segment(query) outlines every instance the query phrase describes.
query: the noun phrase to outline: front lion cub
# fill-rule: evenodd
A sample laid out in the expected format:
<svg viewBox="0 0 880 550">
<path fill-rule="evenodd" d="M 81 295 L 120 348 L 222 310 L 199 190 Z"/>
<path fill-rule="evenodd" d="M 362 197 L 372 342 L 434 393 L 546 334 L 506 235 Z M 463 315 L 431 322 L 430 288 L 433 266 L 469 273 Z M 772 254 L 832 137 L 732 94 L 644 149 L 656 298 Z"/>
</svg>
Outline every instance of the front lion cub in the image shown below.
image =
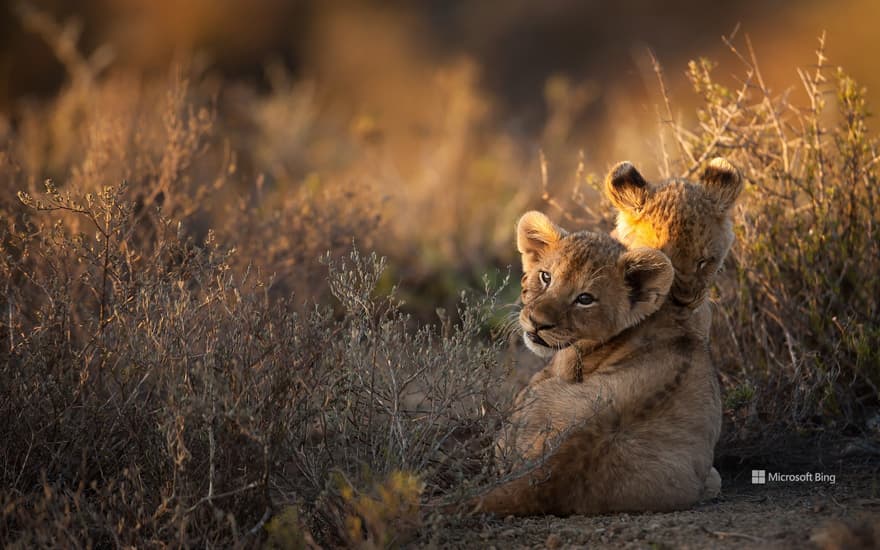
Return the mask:
<svg viewBox="0 0 880 550">
<path fill-rule="evenodd" d="M 539 212 L 528 212 L 517 224 L 517 242 L 524 268 L 521 323 L 528 347 L 543 356 L 555 354 L 553 368 L 591 370 L 578 384 L 559 376 L 533 381 L 520 397 L 520 408 L 499 445 L 500 452 L 511 451 L 538 464 L 534 469 L 475 500 L 480 510 L 504 515 L 591 514 L 624 511 L 665 511 L 689 507 L 701 498 L 712 464 L 714 446 L 720 431 L 721 408 L 717 384 L 704 339 L 692 332 L 665 300 L 674 278 L 671 262 L 661 251 L 645 248 L 629 250 L 610 236 L 587 232 L 568 234 Z"/>
</svg>

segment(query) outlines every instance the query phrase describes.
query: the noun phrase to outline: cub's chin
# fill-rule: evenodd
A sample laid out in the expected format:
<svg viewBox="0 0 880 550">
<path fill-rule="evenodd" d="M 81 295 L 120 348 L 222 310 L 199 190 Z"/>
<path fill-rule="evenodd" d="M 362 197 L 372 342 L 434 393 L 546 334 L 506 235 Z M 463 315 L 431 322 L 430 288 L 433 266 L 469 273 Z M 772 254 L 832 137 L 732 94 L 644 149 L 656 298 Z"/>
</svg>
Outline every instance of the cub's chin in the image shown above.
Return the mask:
<svg viewBox="0 0 880 550">
<path fill-rule="evenodd" d="M 538 342 L 534 341 L 532 336 L 527 332 L 523 332 L 523 339 L 525 344 L 528 349 L 540 357 L 547 358 L 552 357 L 558 350 Z"/>
</svg>

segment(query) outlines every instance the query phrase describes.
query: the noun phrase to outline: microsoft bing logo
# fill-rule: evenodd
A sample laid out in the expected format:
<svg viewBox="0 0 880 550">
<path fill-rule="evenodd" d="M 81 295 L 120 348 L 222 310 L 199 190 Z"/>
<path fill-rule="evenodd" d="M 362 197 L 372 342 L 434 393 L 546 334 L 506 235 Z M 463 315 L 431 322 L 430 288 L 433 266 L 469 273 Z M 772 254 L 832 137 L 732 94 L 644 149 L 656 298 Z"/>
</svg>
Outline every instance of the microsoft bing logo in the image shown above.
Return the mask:
<svg viewBox="0 0 880 550">
<path fill-rule="evenodd" d="M 836 475 L 822 472 L 810 472 L 790 474 L 786 473 L 772 472 L 768 474 L 766 470 L 751 470 L 751 483 L 756 484 L 763 485 L 769 482 L 775 483 L 782 482 L 800 482 L 821 483 L 836 484 Z"/>
</svg>

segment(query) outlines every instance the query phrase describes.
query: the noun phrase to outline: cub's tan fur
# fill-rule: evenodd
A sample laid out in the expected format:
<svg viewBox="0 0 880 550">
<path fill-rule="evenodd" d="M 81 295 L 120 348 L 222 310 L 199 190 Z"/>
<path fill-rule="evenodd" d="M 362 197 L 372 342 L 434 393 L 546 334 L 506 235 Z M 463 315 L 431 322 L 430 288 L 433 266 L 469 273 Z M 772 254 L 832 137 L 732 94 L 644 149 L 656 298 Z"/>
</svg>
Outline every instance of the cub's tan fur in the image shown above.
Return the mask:
<svg viewBox="0 0 880 550">
<path fill-rule="evenodd" d="M 630 162 L 621 162 L 610 171 L 605 181 L 605 194 L 619 211 L 615 236 L 629 247 L 649 247 L 661 250 L 669 257 L 675 269 L 675 278 L 670 295 L 675 304 L 694 311 L 692 327 L 707 336 L 711 318 L 710 306 L 706 300 L 707 292 L 725 258 L 734 239 L 731 216 L 732 207 L 743 188 L 743 180 L 737 169 L 724 159 L 719 157 L 711 160 L 702 175 L 699 182 L 672 179 L 659 184 L 649 184 Z"/>
<path fill-rule="evenodd" d="M 674 277 L 669 260 L 658 250 L 639 248 L 629 250 L 609 236 L 585 232 L 568 235 L 542 214 L 530 211 L 518 223 L 518 245 L 523 261 L 523 307 L 520 318 L 528 347 L 542 355 L 556 354 L 550 368 L 558 373 L 532 382 L 520 396 L 521 409 L 514 417 L 511 430 L 499 441 L 499 452 L 513 451 L 538 463 L 535 469 L 477 499 L 480 510 L 503 514 L 586 514 L 620 511 L 671 510 L 689 507 L 703 497 L 712 466 L 713 450 L 720 431 L 721 407 L 716 375 L 710 365 L 706 341 L 687 326 L 690 316 L 682 316 L 679 307 L 664 301 Z M 579 364 L 580 377 L 570 367 Z M 570 376 L 583 381 L 572 384 Z"/>
<path fill-rule="evenodd" d="M 669 307 L 666 313 L 679 319 L 691 333 L 707 340 L 712 314 L 706 294 L 733 241 L 731 210 L 744 185 L 738 170 L 723 158 L 715 158 L 709 162 L 699 181 L 670 180 L 656 185 L 649 184 L 630 162 L 621 162 L 610 171 L 605 181 L 605 193 L 619 211 L 615 234 L 629 247 L 649 247 L 661 250 L 669 257 L 675 270 L 675 279 L 672 289 L 672 303 L 679 308 Z M 591 355 L 591 348 L 575 344 L 569 353 L 556 355 L 547 367 L 532 378 L 532 384 L 554 376 L 573 382 L 579 382 L 596 367 L 598 358 Z M 707 497 L 716 496 L 721 488 L 720 474 L 712 468 L 705 491 Z"/>
<path fill-rule="evenodd" d="M 651 247 L 661 250 L 670 258 L 675 270 L 675 278 L 671 292 L 671 302 L 680 307 L 679 314 L 683 318 L 691 312 L 687 327 L 695 334 L 702 336 L 707 342 L 711 323 L 711 305 L 706 299 L 707 292 L 726 256 L 734 239 L 731 215 L 732 208 L 744 185 L 740 172 L 724 158 L 716 157 L 709 162 L 698 182 L 674 179 L 655 185 L 649 184 L 630 162 L 621 162 L 610 171 L 605 181 L 605 194 L 619 211 L 615 233 L 628 247 Z M 717 496 L 721 488 L 721 479 L 714 467 L 710 472 L 705 491 L 707 497 Z"/>
<path fill-rule="evenodd" d="M 510 448 L 540 464 L 536 470 L 499 488 L 479 500 L 482 509 L 504 514 L 593 513 L 626 510 L 664 510 L 682 508 L 719 493 L 721 478 L 711 465 L 721 419 L 719 386 L 708 355 L 708 333 L 711 317 L 706 292 L 733 242 L 730 212 L 744 184 L 737 170 L 722 158 L 711 160 L 699 183 L 676 180 L 650 186 L 630 162 L 619 163 L 606 177 L 606 193 L 619 212 L 616 234 L 637 255 L 647 254 L 641 247 L 655 248 L 667 254 L 675 268 L 671 290 L 657 268 L 640 277 L 628 276 L 623 252 L 614 258 L 614 245 L 595 246 L 603 238 L 568 236 L 541 214 L 528 213 L 518 225 L 518 247 L 524 258 L 522 322 L 528 346 L 543 356 L 555 354 L 548 367 L 536 375 L 517 399 L 523 408 L 514 420 L 514 430 L 499 442 L 500 453 Z M 586 287 L 599 289 L 591 322 L 569 302 Z M 563 284 L 550 293 L 554 271 L 561 268 Z M 620 299 L 621 273 L 624 288 L 630 289 L 629 303 Z M 671 298 L 653 314 L 669 289 Z M 541 271 L 550 272 L 549 284 L 542 279 Z M 570 238 L 581 244 L 562 243 Z"/>
<path fill-rule="evenodd" d="M 734 239 L 730 211 L 743 186 L 739 172 L 725 159 L 719 157 L 710 161 L 699 183 L 673 179 L 657 185 L 650 185 L 630 162 L 621 162 L 610 171 L 605 180 L 605 194 L 619 210 L 616 229 L 614 235 L 630 248 L 647 247 L 661 250 L 671 261 L 675 270 L 672 299 L 679 310 L 667 312 L 687 321 L 689 330 L 707 339 L 711 318 L 710 304 L 706 300 L 707 292 Z M 556 356 L 547 367 L 532 377 L 532 383 L 554 376 L 579 383 L 596 365 L 588 356 L 593 346 L 577 344 L 569 353 Z"/>
</svg>

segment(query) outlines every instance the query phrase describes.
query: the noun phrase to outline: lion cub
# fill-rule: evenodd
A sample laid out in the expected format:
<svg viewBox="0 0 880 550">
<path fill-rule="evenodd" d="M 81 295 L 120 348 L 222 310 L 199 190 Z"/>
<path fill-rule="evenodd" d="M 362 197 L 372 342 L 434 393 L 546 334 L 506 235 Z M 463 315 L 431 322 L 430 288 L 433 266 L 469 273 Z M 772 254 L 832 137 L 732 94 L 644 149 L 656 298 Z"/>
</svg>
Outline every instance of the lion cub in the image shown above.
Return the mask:
<svg viewBox="0 0 880 550">
<path fill-rule="evenodd" d="M 724 158 L 716 157 L 710 161 L 697 182 L 673 179 L 658 184 L 650 185 L 630 162 L 621 162 L 611 170 L 605 180 L 605 194 L 618 210 L 615 236 L 630 247 L 646 246 L 662 250 L 670 259 L 676 272 L 669 300 L 692 333 L 700 335 L 708 345 L 711 322 L 711 305 L 707 299 L 708 291 L 734 240 L 731 214 L 734 204 L 745 186 L 740 172 Z M 706 481 L 704 498 L 713 498 L 721 492 L 721 478 L 716 469 L 712 468 Z"/>
<path fill-rule="evenodd" d="M 708 335 L 711 322 L 711 306 L 706 298 L 708 291 L 733 242 L 731 211 L 743 188 L 743 180 L 737 169 L 721 157 L 711 160 L 697 182 L 674 179 L 651 185 L 630 162 L 621 162 L 610 171 L 605 180 L 605 194 L 619 211 L 615 235 L 630 248 L 648 247 L 660 250 L 668 256 L 674 267 L 674 279 L 664 313 L 668 318 L 676 320 L 684 331 L 696 337 L 708 347 Z M 582 382 L 585 376 L 597 368 L 604 357 L 594 344 L 576 343 L 555 355 L 547 367 L 532 377 L 530 386 L 554 377 L 566 382 Z M 711 468 L 705 480 L 701 498 L 712 498 L 720 492 L 721 479 L 716 469 Z M 720 401 L 720 389 L 714 376 L 707 388 L 715 394 L 712 401 Z M 720 409 L 711 412 L 720 424 Z M 518 397 L 519 403 L 528 392 L 526 388 Z M 523 252 L 523 243 L 518 241 L 518 248 Z"/>
<path fill-rule="evenodd" d="M 711 307 L 706 298 L 709 289 L 734 240 L 730 212 L 743 187 L 743 181 L 738 171 L 725 159 L 718 157 L 710 161 L 698 182 L 673 179 L 654 185 L 649 184 L 630 162 L 624 161 L 612 168 L 605 180 L 605 194 L 619 211 L 614 235 L 630 248 L 646 247 L 662 250 L 671 261 L 676 273 L 669 297 L 681 319 L 687 321 L 690 329 L 707 340 L 711 321 Z M 596 362 L 591 356 L 591 346 L 575 345 L 564 354 L 555 355 L 546 368 L 535 374 L 529 383 L 536 383 L 555 376 L 571 382 L 581 382 L 584 376 L 595 368 Z"/>
<path fill-rule="evenodd" d="M 608 235 L 585 232 L 568 234 L 538 211 L 523 215 L 517 226 L 517 242 L 524 268 L 521 323 L 528 348 L 543 356 L 555 354 L 554 366 L 571 374 L 574 360 L 587 358 L 591 373 L 575 385 L 562 377 L 550 377 L 529 385 L 521 396 L 520 405 L 509 430 L 498 442 L 499 452 L 510 451 L 536 463 L 536 468 L 494 489 L 474 502 L 481 510 L 501 514 L 588 514 L 618 511 L 671 510 L 690 506 L 702 498 L 720 428 L 721 408 L 716 379 L 704 340 L 691 332 L 665 301 L 675 276 L 669 259 L 657 249 L 626 247 Z"/>
<path fill-rule="evenodd" d="M 743 188 L 743 180 L 738 170 L 722 157 L 716 157 L 710 161 L 697 183 L 675 178 L 658 184 L 649 184 L 630 162 L 621 162 L 611 170 L 605 180 L 605 194 L 618 210 L 615 236 L 629 247 L 649 247 L 661 250 L 670 258 L 675 270 L 675 277 L 669 299 L 682 310 L 683 315 L 693 312 L 694 317 L 693 328 L 707 337 L 711 320 L 710 305 L 706 299 L 708 291 L 734 240 L 731 215 L 734 204 Z"/>
</svg>

